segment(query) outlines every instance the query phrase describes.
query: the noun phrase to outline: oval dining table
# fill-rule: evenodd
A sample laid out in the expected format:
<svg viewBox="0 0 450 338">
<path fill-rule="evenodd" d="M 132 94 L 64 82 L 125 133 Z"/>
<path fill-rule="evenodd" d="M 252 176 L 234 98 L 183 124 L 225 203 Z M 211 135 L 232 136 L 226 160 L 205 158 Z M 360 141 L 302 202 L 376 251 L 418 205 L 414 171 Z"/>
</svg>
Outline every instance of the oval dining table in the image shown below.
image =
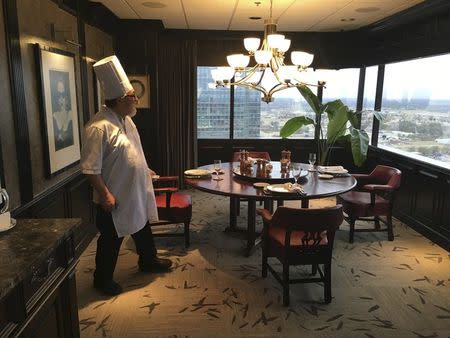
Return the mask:
<svg viewBox="0 0 450 338">
<path fill-rule="evenodd" d="M 247 245 L 245 249 L 245 255 L 249 256 L 255 245 L 257 236 L 255 232 L 256 210 L 256 201 L 264 201 L 265 208 L 272 210 L 273 201 L 294 200 L 301 200 L 301 208 L 308 208 L 309 204 L 309 200 L 333 196 L 349 191 L 356 186 L 356 180 L 353 176 L 341 177 L 335 177 L 331 179 L 322 179 L 318 177 L 317 171 L 311 171 L 304 177 L 300 178 L 298 182 L 303 186 L 304 194 L 301 195 L 296 193 L 272 194 L 260 188 L 256 188 L 252 185 L 256 182 L 278 183 L 285 182 L 294 182 L 293 176 L 281 178 L 280 173 L 280 163 L 272 160 L 273 169 L 272 173 L 274 178 L 264 178 L 246 177 L 235 173 L 240 162 L 222 163 L 221 168 L 223 172 L 219 175 L 222 180 L 214 180 L 215 173 L 205 178 L 191 178 L 185 177 L 185 183 L 194 188 L 206 192 L 230 197 L 230 230 L 236 230 L 238 199 L 243 198 L 248 200 L 248 214 L 246 234 L 247 238 Z M 198 168 L 214 172 L 214 164 L 202 166 Z M 310 165 L 300 163 L 302 170 L 307 170 Z"/>
</svg>

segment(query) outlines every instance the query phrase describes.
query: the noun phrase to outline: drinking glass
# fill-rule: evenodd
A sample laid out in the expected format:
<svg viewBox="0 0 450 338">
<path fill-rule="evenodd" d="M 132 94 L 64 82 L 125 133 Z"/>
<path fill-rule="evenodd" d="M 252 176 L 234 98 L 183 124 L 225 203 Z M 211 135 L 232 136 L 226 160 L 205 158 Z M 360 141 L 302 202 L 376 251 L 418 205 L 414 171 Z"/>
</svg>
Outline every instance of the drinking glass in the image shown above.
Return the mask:
<svg viewBox="0 0 450 338">
<path fill-rule="evenodd" d="M 214 160 L 214 169 L 216 173 L 216 177 L 212 179 L 218 181 L 223 180 L 221 179 L 223 178 L 219 177 L 219 173 L 221 170 L 221 160 Z"/>
<path fill-rule="evenodd" d="M 300 176 L 301 172 L 301 168 L 299 164 L 293 164 L 292 169 L 292 173 L 295 179 L 295 183 L 298 183 L 298 180 Z"/>
<path fill-rule="evenodd" d="M 310 171 L 315 171 L 314 166 L 314 165 L 316 162 L 316 153 L 310 153 L 308 159 L 310 165 L 309 170 Z"/>
</svg>

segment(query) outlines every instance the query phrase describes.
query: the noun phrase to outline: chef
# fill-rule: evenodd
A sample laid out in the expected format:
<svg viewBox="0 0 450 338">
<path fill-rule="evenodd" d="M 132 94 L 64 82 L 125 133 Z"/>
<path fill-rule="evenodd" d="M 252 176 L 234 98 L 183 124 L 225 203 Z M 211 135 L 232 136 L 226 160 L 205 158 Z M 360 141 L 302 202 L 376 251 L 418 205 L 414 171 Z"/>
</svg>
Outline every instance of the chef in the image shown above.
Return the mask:
<svg viewBox="0 0 450 338">
<path fill-rule="evenodd" d="M 86 125 L 81 158 L 81 170 L 88 178 L 94 189 L 93 201 L 97 206 L 96 225 L 100 233 L 97 241 L 96 264 L 94 275 L 94 287 L 108 295 L 117 295 L 122 291 L 121 286 L 112 279 L 121 245 L 124 236 L 131 235 L 134 240 L 139 257 L 138 264 L 140 270 L 144 272 L 158 272 L 169 271 L 172 261 L 157 257 L 153 237 L 149 223 L 159 221 L 151 176 L 156 174 L 148 168 L 137 129 L 131 118 L 136 114 L 137 97 L 117 57 L 111 56 L 94 63 L 94 71 L 101 84 L 105 99 L 105 105 Z"/>
</svg>

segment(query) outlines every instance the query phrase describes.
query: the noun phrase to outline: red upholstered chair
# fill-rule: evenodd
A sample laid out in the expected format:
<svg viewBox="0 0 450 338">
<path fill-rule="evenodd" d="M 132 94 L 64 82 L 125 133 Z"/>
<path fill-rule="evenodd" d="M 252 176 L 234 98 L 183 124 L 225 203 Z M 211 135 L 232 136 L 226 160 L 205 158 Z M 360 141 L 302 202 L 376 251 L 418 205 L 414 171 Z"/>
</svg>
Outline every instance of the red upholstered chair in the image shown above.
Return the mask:
<svg viewBox="0 0 450 338">
<path fill-rule="evenodd" d="M 298 283 L 324 282 L 324 298 L 326 303 L 331 302 L 331 268 L 332 252 L 335 234 L 343 219 L 342 206 L 338 205 L 330 208 L 314 209 L 299 209 L 284 207 L 277 208 L 273 216 L 265 209 L 258 209 L 257 212 L 262 216 L 264 224 L 262 250 L 262 276 L 266 278 L 268 269 L 283 286 L 283 302 L 285 306 L 289 305 L 289 283 Z M 313 265 L 313 275 L 318 271 L 320 276 L 300 279 L 289 279 L 289 269 L 290 265 Z M 268 257 L 276 257 L 283 265 L 282 278 L 268 263 Z M 323 265 L 323 272 L 320 268 L 319 264 Z"/>
<path fill-rule="evenodd" d="M 184 233 L 170 233 L 154 234 L 155 237 L 162 236 L 184 236 L 185 240 L 185 248 L 189 247 L 190 244 L 189 227 L 192 216 L 192 200 L 190 195 L 188 194 L 178 192 L 178 176 L 162 176 L 154 182 L 157 208 L 160 221 L 156 223 L 152 223 L 153 226 L 182 223 L 184 224 Z"/>
<path fill-rule="evenodd" d="M 392 224 L 392 213 L 395 191 L 400 187 L 401 177 L 401 171 L 392 167 L 379 165 L 369 174 L 356 174 L 352 175 L 357 179 L 357 185 L 355 189 L 349 192 L 342 194 L 337 197 L 337 202 L 343 205 L 343 210 L 347 215 L 345 218 L 348 222 L 350 226 L 349 241 L 353 244 L 354 236 L 354 232 L 372 231 L 387 231 L 389 242 L 394 239 Z M 371 229 L 355 229 L 355 223 L 358 218 L 375 222 L 375 228 Z M 387 225 L 387 229 L 380 229 L 380 221 Z M 380 218 L 380 216 L 386 216 L 386 221 Z M 372 219 L 366 217 L 373 217 Z"/>
<path fill-rule="evenodd" d="M 262 152 L 250 151 L 249 153 L 249 157 L 256 159 L 264 159 L 269 161 L 271 160 L 270 156 L 268 152 Z M 246 201 L 246 199 L 242 199 L 236 198 L 236 212 L 238 216 L 240 213 L 240 201 Z M 239 162 L 240 160 L 240 152 L 233 152 L 232 162 Z M 260 202 L 261 206 L 262 202 Z"/>
</svg>

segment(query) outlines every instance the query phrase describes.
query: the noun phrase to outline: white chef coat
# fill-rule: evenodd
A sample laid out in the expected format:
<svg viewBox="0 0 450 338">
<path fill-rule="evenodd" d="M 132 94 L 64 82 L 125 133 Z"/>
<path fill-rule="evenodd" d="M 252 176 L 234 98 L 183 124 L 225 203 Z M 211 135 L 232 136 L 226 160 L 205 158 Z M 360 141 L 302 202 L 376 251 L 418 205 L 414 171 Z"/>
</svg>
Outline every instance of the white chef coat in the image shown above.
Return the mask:
<svg viewBox="0 0 450 338">
<path fill-rule="evenodd" d="M 116 113 L 104 105 L 101 110 L 93 117 L 86 127 L 81 157 L 81 169 L 84 174 L 101 175 L 108 189 L 115 197 L 118 207 L 111 212 L 116 230 L 119 237 L 135 233 L 143 228 L 147 221 L 152 222 L 158 221 L 158 215 L 152 181 L 149 175 L 149 171 L 137 129 L 131 118 L 127 115 L 124 120 Z M 94 203 L 99 203 L 98 193 L 94 190 Z"/>
</svg>

